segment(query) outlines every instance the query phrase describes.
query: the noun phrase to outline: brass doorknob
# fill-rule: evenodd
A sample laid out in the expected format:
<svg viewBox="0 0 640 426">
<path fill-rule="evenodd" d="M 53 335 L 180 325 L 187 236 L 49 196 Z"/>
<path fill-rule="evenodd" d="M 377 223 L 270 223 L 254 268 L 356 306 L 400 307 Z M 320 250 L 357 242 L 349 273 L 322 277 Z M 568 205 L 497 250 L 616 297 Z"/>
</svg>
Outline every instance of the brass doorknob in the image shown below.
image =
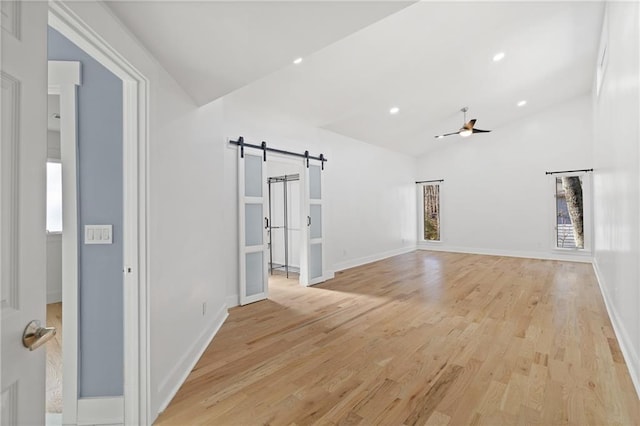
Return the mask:
<svg viewBox="0 0 640 426">
<path fill-rule="evenodd" d="M 37 349 L 56 335 L 56 329 L 53 327 L 41 327 L 40 321 L 36 320 L 32 320 L 24 330 L 22 339 L 23 345 L 31 351 Z"/>
</svg>

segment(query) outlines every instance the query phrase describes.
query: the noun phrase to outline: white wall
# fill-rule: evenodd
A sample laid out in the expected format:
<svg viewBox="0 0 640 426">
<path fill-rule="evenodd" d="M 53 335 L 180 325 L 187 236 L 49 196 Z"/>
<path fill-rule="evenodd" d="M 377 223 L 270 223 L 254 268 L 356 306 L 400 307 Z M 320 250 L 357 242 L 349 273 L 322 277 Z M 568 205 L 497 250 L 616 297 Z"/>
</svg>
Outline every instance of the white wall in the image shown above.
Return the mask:
<svg viewBox="0 0 640 426">
<path fill-rule="evenodd" d="M 323 130 L 262 113 L 246 113 L 250 109 L 235 103 L 232 95 L 224 99 L 225 137 L 235 140 L 242 135 L 247 143 L 259 144 L 263 139 L 270 146 L 298 152 L 309 150 L 312 155 L 324 154 L 329 160 L 325 165 L 323 197 L 324 208 L 323 231 L 326 237 L 325 254 L 327 271 L 337 271 L 415 248 L 416 223 L 415 204 L 415 160 L 410 157 Z M 236 146 L 225 148 L 225 215 L 224 222 L 228 225 L 225 232 L 226 250 L 228 305 L 238 304 L 237 169 Z"/>
<path fill-rule="evenodd" d="M 421 247 L 453 251 L 543 258 L 570 259 L 574 257 L 588 261 L 590 257 L 553 250 L 554 204 L 552 178 L 545 176 L 545 171 L 592 168 L 592 130 L 589 125 L 592 115 L 591 100 L 587 94 L 507 125 L 494 128 L 492 133 L 476 135 L 465 139 L 454 136 L 435 142 L 441 145 L 420 159 L 417 172 L 418 180 L 444 179 L 441 189 L 441 243 L 422 243 Z"/>
<path fill-rule="evenodd" d="M 595 135 L 594 150 L 595 244 L 594 263 L 611 318 L 637 390 L 640 396 L 640 275 L 639 271 L 640 255 L 639 247 L 640 233 L 640 174 L 639 169 L 640 119 L 640 67 L 640 31 L 639 26 L 640 8 L 637 2 L 611 2 L 607 4 L 608 23 L 608 61 L 599 97 L 594 101 L 595 111 Z"/>
<path fill-rule="evenodd" d="M 154 419 L 180 385 L 210 338 L 226 317 L 224 273 L 224 246 L 220 243 L 223 232 L 223 147 L 221 130 L 222 102 L 216 102 L 199 109 L 169 75 L 127 30 L 118 22 L 105 5 L 98 2 L 69 2 L 69 7 L 108 43 L 150 80 L 149 95 L 150 138 L 148 150 L 148 265 L 150 301 L 149 312 L 150 336 L 150 420 Z M 206 314 L 202 313 L 206 302 Z"/>
</svg>

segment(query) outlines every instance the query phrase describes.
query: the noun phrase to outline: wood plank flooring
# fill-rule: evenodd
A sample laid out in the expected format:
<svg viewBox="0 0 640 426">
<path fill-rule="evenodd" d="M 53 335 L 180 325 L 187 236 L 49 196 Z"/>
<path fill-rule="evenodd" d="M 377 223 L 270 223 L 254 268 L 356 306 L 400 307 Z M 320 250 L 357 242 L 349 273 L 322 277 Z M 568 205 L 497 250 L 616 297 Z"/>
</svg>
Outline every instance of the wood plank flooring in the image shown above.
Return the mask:
<svg viewBox="0 0 640 426">
<path fill-rule="evenodd" d="M 345 271 L 329 282 L 310 288 L 301 288 L 295 281 L 279 280 L 270 285 L 270 300 L 235 308 L 168 408 L 157 420 L 157 425 L 311 425 L 557 425 L 640 425 L 640 406 L 605 308 L 590 264 L 418 251 Z"/>
</svg>

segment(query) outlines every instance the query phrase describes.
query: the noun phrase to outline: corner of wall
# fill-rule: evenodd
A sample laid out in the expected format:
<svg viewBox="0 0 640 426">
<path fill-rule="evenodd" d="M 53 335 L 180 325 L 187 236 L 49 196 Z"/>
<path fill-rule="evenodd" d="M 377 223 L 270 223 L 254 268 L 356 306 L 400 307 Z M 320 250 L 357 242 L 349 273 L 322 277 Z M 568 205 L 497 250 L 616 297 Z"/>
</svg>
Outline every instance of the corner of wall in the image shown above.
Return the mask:
<svg viewBox="0 0 640 426">
<path fill-rule="evenodd" d="M 237 294 L 231 294 L 233 295 L 228 295 L 226 298 L 226 305 L 227 309 L 233 308 L 234 307 L 239 306 L 239 295 Z"/>
<path fill-rule="evenodd" d="M 510 257 L 546 260 L 566 261 L 571 262 L 592 263 L 593 257 L 590 253 L 580 254 L 567 254 L 556 252 L 510 250 L 496 249 L 489 249 L 470 247 L 463 247 L 443 245 L 422 242 L 417 244 L 419 250 L 448 252 L 457 253 L 482 255 Z"/>
<path fill-rule="evenodd" d="M 610 299 L 608 292 L 606 290 L 607 286 L 599 269 L 597 258 L 594 258 L 593 263 L 594 270 L 602 296 L 617 339 L 624 357 L 628 370 L 635 388 L 638 398 L 640 398 L 640 357 L 634 348 L 631 339 L 623 321 L 620 318 L 614 305 Z"/>
<path fill-rule="evenodd" d="M 198 361 L 225 321 L 228 316 L 227 305 L 222 305 L 214 316 L 209 326 L 205 328 L 198 338 L 184 354 L 171 371 L 167 373 L 164 380 L 160 384 L 158 388 L 158 400 L 162 401 L 157 410 L 153 415 L 155 416 L 152 422 L 166 409 L 195 366 Z"/>
<path fill-rule="evenodd" d="M 360 266 L 385 259 L 391 257 L 415 251 L 417 246 L 413 245 L 383 252 L 372 255 L 337 263 L 329 270 L 330 279 L 334 277 L 336 272 Z"/>
</svg>

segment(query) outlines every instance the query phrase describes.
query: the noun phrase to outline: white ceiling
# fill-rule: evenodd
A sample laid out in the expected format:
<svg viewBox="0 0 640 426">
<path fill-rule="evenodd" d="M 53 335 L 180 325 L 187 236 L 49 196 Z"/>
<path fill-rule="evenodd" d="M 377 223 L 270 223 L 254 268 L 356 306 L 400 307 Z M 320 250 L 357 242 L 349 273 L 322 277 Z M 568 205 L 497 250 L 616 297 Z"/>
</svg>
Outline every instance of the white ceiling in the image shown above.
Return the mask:
<svg viewBox="0 0 640 426">
<path fill-rule="evenodd" d="M 376 21 L 409 5 L 412 1 L 152 1 L 111 1 L 107 3 L 119 19 L 130 29 L 198 104 L 203 105 L 292 63 L 293 59 L 306 56 Z"/>
<path fill-rule="evenodd" d="M 155 2 L 110 4 L 114 10 L 188 92 L 201 104 L 232 92 L 226 99 L 236 106 L 266 110 L 367 142 L 410 154 L 420 154 L 446 143 L 456 143 L 456 136 L 434 141 L 434 135 L 458 130 L 462 123 L 461 107 L 470 106 L 469 118 L 478 118 L 477 128 L 500 131 L 500 126 L 591 90 L 603 10 L 602 2 L 423 2 L 410 5 L 396 2 L 266 2 L 229 3 L 171 3 Z M 502 50 L 507 56 L 500 62 L 492 62 L 492 56 Z M 305 57 L 301 65 L 293 65 L 290 60 L 298 56 Z M 399 114 L 391 116 L 388 112 L 393 105 L 400 108 Z M 529 102 L 524 108 L 515 107 L 522 98 Z M 473 136 L 479 140 L 492 134 Z"/>
</svg>

